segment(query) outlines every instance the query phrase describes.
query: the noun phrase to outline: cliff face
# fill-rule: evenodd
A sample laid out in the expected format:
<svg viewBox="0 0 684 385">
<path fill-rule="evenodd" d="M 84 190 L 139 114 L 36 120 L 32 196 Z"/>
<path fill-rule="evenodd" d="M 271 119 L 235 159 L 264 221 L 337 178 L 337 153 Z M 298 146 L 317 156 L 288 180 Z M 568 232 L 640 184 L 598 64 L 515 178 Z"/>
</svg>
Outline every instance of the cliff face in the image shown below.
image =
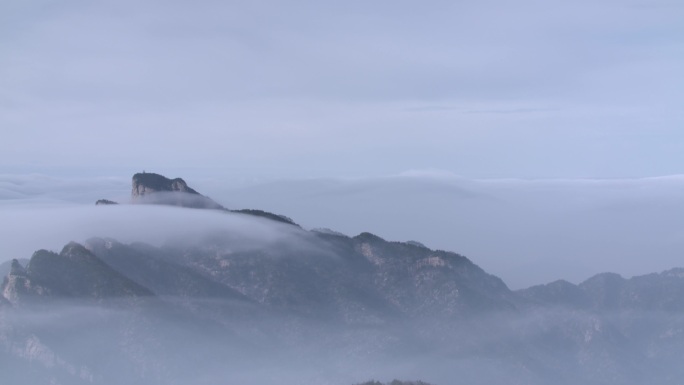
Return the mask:
<svg viewBox="0 0 684 385">
<path fill-rule="evenodd" d="M 184 180 L 180 178 L 170 179 L 158 174 L 152 173 L 143 173 L 135 173 L 132 179 L 132 197 L 134 200 L 147 194 L 157 192 L 180 192 L 198 195 L 200 195 L 198 192 L 188 186 Z"/>
<path fill-rule="evenodd" d="M 195 190 L 189 187 L 183 179 L 179 178 L 171 179 L 159 174 L 142 172 L 144 173 L 135 173 L 132 179 L 131 202 L 137 204 L 151 204 L 175 206 L 188 208 L 211 209 L 226 211 L 241 214 L 251 215 L 299 227 L 292 219 L 282 215 L 275 214 L 261 210 L 249 209 L 229 210 L 213 200 L 199 193 Z M 119 203 L 106 199 L 100 199 L 94 204 L 99 205 L 116 205 Z M 0 266 L 0 276 L 6 274 L 1 264 Z"/>
<path fill-rule="evenodd" d="M 209 198 L 200 194 L 195 190 L 189 187 L 185 181 L 180 178 L 170 179 L 158 174 L 152 173 L 136 173 L 132 179 L 132 189 L 131 198 L 133 203 L 159 204 L 193 208 L 218 209 L 224 209 L 222 206 Z"/>
<path fill-rule="evenodd" d="M 17 301 L 20 296 L 26 295 L 30 295 L 35 289 L 27 276 L 27 272 L 16 259 L 12 260 L 10 270 L 4 279 L 2 291 L 2 296 L 8 301 L 13 303 Z"/>
</svg>

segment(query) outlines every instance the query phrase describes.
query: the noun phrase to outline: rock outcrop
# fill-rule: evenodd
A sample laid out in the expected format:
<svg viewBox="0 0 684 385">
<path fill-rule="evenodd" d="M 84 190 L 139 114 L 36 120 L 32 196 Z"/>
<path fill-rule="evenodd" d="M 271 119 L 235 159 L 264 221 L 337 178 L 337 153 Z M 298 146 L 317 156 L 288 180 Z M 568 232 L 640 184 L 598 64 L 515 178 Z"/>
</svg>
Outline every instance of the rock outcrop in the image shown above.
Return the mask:
<svg viewBox="0 0 684 385">
<path fill-rule="evenodd" d="M 210 198 L 201 194 L 189 186 L 183 179 L 179 178 L 171 179 L 159 174 L 143 172 L 134 174 L 132 180 L 131 199 L 131 203 L 136 204 L 147 204 L 166 205 L 189 208 L 200 209 L 210 209 L 254 216 L 294 226 L 299 227 L 293 220 L 285 216 L 255 209 L 245 209 L 229 210 Z M 94 204 L 99 205 L 118 205 L 118 202 L 113 201 L 106 199 L 100 199 Z M 0 265 L 0 273 L 2 272 Z"/>
<path fill-rule="evenodd" d="M 214 209 L 226 209 L 220 204 L 190 188 L 184 180 L 180 178 L 170 179 L 158 174 L 142 172 L 134 174 L 132 181 L 132 186 L 131 199 L 133 203 L 156 204 L 168 205 L 191 208 Z"/>
<path fill-rule="evenodd" d="M 10 271 L 4 279 L 2 290 L 2 296 L 11 303 L 15 303 L 18 299 L 21 296 L 35 292 L 34 288 L 30 280 L 27 276 L 27 273 L 24 267 L 19 263 L 17 259 L 12 259 L 11 264 Z"/>
<path fill-rule="evenodd" d="M 119 203 L 109 200 L 105 199 L 101 199 L 95 202 L 96 205 L 116 205 Z"/>
<path fill-rule="evenodd" d="M 170 179 L 159 174 L 142 172 L 144 173 L 135 173 L 132 179 L 132 199 L 137 199 L 151 193 L 160 192 L 179 192 L 198 195 L 202 195 L 188 186 L 184 180 L 180 178 Z"/>
</svg>

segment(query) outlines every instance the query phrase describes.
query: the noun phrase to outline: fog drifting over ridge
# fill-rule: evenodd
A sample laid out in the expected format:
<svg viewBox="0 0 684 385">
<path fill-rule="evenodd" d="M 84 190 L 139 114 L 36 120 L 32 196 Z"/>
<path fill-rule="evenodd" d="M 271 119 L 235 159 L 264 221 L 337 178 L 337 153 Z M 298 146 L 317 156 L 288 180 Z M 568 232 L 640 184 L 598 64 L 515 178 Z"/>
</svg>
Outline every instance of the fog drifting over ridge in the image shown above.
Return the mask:
<svg viewBox="0 0 684 385">
<path fill-rule="evenodd" d="M 189 185 L 230 209 L 255 208 L 289 216 L 305 228 L 330 228 L 351 236 L 367 231 L 393 241 L 417 240 L 434 249 L 443 249 L 463 254 L 487 271 L 500 277 L 513 289 L 563 279 L 579 282 L 599 272 L 610 271 L 629 276 L 661 271 L 681 265 L 680 257 L 684 244 L 684 206 L 679 195 L 684 189 L 684 176 L 655 178 L 602 180 L 471 180 L 447 173 L 417 171 L 389 177 L 350 179 L 277 180 L 266 183 L 237 186 L 228 180 L 185 177 Z M 0 177 L 0 207 L 6 239 L 0 247 L 0 259 L 27 258 L 38 248 L 58 250 L 69 240 L 81 241 L 93 236 L 114 237 L 124 242 L 143 241 L 157 244 L 177 235 L 220 229 L 237 232 L 256 241 L 269 241 L 288 236 L 285 227 L 254 218 L 208 211 L 155 206 L 132 206 L 94 207 L 95 198 L 109 198 L 127 204 L 130 181 L 126 177 L 81 179 L 58 178 L 41 175 L 5 175 Z"/>
<path fill-rule="evenodd" d="M 629 276 L 664 270 L 681 265 L 680 253 L 684 246 L 684 224 L 681 219 L 684 209 L 680 194 L 684 187 L 684 178 L 677 176 L 658 178 L 607 180 L 473 180 L 442 174 L 414 174 L 395 177 L 359 180 L 314 180 L 295 182 L 286 181 L 226 192 L 226 198 L 247 205 L 262 201 L 266 210 L 281 211 L 287 209 L 304 227 L 319 223 L 322 218 L 336 218 L 327 223 L 336 230 L 349 234 L 370 231 L 391 240 L 417 240 L 432 248 L 451 250 L 465 255 L 489 272 L 502 277 L 509 286 L 516 288 L 563 279 L 577 283 L 597 273 L 610 271 Z"/>
</svg>

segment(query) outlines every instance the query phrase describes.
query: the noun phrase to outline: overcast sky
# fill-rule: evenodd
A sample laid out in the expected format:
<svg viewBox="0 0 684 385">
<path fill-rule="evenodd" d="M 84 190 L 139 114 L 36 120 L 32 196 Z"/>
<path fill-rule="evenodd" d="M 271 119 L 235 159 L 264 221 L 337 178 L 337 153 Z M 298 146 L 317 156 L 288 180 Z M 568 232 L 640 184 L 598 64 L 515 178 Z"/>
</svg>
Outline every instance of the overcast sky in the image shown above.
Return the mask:
<svg viewBox="0 0 684 385">
<path fill-rule="evenodd" d="M 678 0 L 480 1 L 247 1 L 23 1 L 3 1 L 0 6 L 0 164 L 6 172 L 52 171 L 79 173 L 108 169 L 214 169 L 237 176 L 293 177 L 390 175 L 413 169 L 437 168 L 470 177 L 628 177 L 682 173 L 684 124 L 684 3 Z"/>
</svg>

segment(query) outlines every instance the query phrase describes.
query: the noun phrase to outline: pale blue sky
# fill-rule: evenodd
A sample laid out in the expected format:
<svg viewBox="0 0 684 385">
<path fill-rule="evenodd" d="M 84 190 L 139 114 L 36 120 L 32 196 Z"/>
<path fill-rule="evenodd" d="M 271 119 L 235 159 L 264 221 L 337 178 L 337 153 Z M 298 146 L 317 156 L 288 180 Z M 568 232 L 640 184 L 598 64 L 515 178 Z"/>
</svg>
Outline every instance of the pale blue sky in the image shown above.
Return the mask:
<svg viewBox="0 0 684 385">
<path fill-rule="evenodd" d="M 177 174 L 195 170 L 246 177 L 372 176 L 394 174 L 411 169 L 441 169 L 471 177 L 622 177 L 682 174 L 684 147 L 684 3 L 677 1 L 379 1 L 320 2 L 316 1 L 192 2 L 170 1 L 29 1 L 0 3 L 0 164 L 4 171 L 120 175 L 144 168 Z"/>
</svg>

